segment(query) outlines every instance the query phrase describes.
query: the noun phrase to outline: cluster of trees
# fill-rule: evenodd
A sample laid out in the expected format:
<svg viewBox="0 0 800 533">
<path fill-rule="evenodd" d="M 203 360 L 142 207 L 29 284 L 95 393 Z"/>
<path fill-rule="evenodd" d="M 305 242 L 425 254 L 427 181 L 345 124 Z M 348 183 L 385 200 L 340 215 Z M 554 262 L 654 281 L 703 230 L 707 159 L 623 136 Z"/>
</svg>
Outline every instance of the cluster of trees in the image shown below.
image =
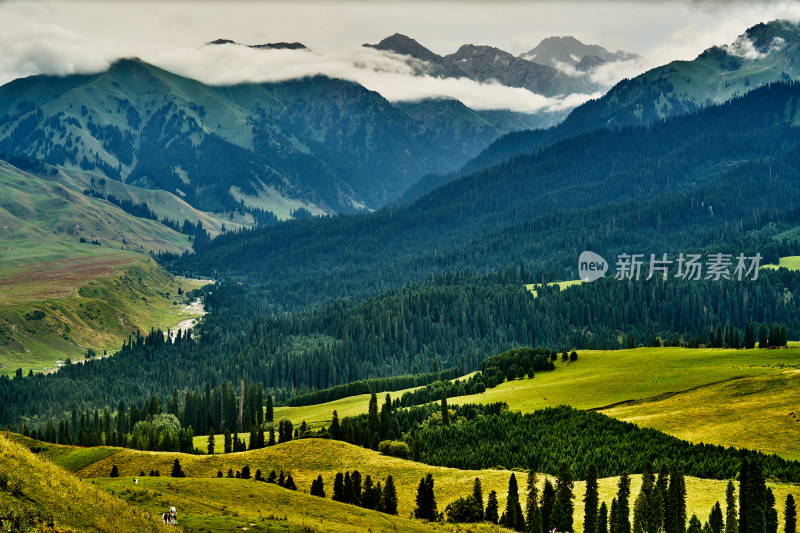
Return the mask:
<svg viewBox="0 0 800 533">
<path fill-rule="evenodd" d="M 363 479 L 359 471 L 355 470 L 352 474 L 348 471 L 343 474 L 339 471 L 335 477 L 333 485 L 332 500 L 361 507 L 393 515 L 397 514 L 398 499 L 395 485 L 392 475 L 387 476 L 382 487 L 380 482 L 374 483 L 370 475 L 366 475 Z M 321 474 L 311 485 L 311 495 L 325 498 L 324 483 Z"/>
<path fill-rule="evenodd" d="M 418 373 L 418 369 L 412 367 L 412 373 L 398 376 L 354 381 L 349 383 L 293 396 L 286 401 L 286 405 L 295 407 L 325 403 L 346 397 L 377 392 L 388 392 L 425 386 L 437 381 L 450 380 L 462 375 L 464 368 L 456 367 L 437 372 Z"/>
</svg>

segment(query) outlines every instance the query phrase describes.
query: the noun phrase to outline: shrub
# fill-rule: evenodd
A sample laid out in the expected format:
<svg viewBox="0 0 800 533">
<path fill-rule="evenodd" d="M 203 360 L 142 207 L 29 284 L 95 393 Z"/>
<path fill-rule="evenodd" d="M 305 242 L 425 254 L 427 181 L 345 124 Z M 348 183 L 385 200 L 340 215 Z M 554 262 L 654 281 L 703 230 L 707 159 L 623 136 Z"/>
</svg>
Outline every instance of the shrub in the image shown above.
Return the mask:
<svg viewBox="0 0 800 533">
<path fill-rule="evenodd" d="M 114 478 L 119 477 L 119 473 L 118 468 L 116 464 L 114 464 L 111 469 L 110 476 L 110 477 Z"/>
<path fill-rule="evenodd" d="M 384 455 L 396 457 L 404 459 L 408 458 L 410 455 L 410 447 L 404 442 L 387 440 L 379 443 L 378 447 L 378 451 Z"/>
</svg>

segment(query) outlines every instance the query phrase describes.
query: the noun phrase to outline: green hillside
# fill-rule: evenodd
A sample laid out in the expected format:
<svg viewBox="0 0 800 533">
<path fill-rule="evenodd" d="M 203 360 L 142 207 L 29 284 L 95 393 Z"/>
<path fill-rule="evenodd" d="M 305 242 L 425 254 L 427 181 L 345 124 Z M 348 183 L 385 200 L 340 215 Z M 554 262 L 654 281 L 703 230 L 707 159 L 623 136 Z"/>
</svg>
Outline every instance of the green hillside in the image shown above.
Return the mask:
<svg viewBox="0 0 800 533">
<path fill-rule="evenodd" d="M 751 448 L 791 459 L 800 459 L 796 443 L 800 440 L 800 416 L 796 400 L 800 392 L 800 348 L 776 350 L 691 349 L 662 347 L 612 351 L 580 350 L 578 361 L 573 363 L 556 361 L 556 371 L 536 373 L 536 377 L 507 381 L 481 394 L 449 398 L 451 405 L 506 402 L 512 411 L 527 413 L 546 407 L 567 405 L 580 409 L 598 410 L 612 417 L 653 428 L 689 441 Z M 369 395 L 361 395 L 313 406 L 275 408 L 275 419 L 288 418 L 296 425 L 305 421 L 313 426 L 328 425 L 334 409 L 341 417 L 367 413 Z M 393 398 L 400 397 L 405 391 L 391 392 Z"/>
<path fill-rule="evenodd" d="M 505 504 L 510 471 L 500 470 L 465 471 L 431 466 L 381 455 L 376 452 L 338 441 L 313 439 L 296 440 L 263 449 L 224 455 L 203 456 L 109 448 L 87 448 L 64 453 L 75 448 L 39 443 L 18 437 L 27 445 L 42 448 L 41 454 L 52 458 L 57 464 L 74 465 L 82 460 L 88 465 L 76 471 L 79 477 L 90 480 L 105 489 L 154 511 L 179 502 L 178 508 L 187 511 L 186 524 L 193 529 L 222 527 L 229 528 L 233 524 L 254 521 L 257 527 L 268 527 L 269 521 L 281 519 L 294 526 L 314 522 L 324 531 L 345 519 L 342 514 L 350 510 L 356 515 L 358 527 L 373 520 L 372 527 L 390 527 L 392 523 L 409 527 L 423 527 L 420 522 L 373 514 L 356 508 L 349 509 L 331 501 L 308 500 L 305 495 L 250 480 L 230 479 L 215 479 L 217 472 L 240 471 L 246 464 L 254 475 L 257 468 L 265 475 L 274 469 L 291 473 L 300 493 L 308 493 L 311 481 L 319 475 L 323 476 L 327 498 L 330 498 L 333 478 L 337 472 L 359 470 L 363 477 L 368 474 L 376 481 L 392 475 L 397 488 L 399 502 L 398 517 L 406 517 L 413 511 L 416 488 L 420 478 L 429 473 L 433 474 L 438 508 L 442 512 L 447 504 L 461 496 L 470 494 L 475 477 L 481 480 L 485 499 L 491 490 L 497 491 L 501 510 Z M 726 481 L 686 477 L 687 517 L 694 513 L 705 519 L 716 500 L 724 503 Z M 574 490 L 575 515 L 574 522 L 575 531 L 582 531 L 584 482 L 577 481 Z M 616 491 L 618 477 L 599 480 L 600 500 L 609 504 Z M 782 502 L 790 492 L 796 497 L 800 492 L 799 485 L 769 482 L 777 501 Z M 187 475 L 185 479 L 166 478 L 176 457 Z M 139 485 L 133 486 L 131 477 L 159 469 L 162 477 L 139 477 Z M 637 495 L 641 485 L 641 475 L 632 477 L 632 494 Z M 116 464 L 120 471 L 120 479 L 108 479 L 109 470 Z M 517 482 L 523 487 L 527 473 L 516 471 Z M 540 491 L 547 476 L 539 475 Z"/>
<path fill-rule="evenodd" d="M 204 283 L 174 277 L 141 252 L 181 252 L 191 249 L 188 237 L 152 220 L 134 217 L 105 201 L 86 197 L 56 182 L 42 180 L 0 161 L 0 374 L 11 374 L 17 369 L 41 371 L 55 368 L 56 361 L 81 360 L 89 347 L 100 353 L 118 348 L 131 333 L 156 327 L 170 327 L 199 315 L 195 310 L 187 310 L 185 294 Z"/>
<path fill-rule="evenodd" d="M 167 531 L 166 527 L 160 524 L 149 511 L 123 501 L 78 479 L 49 461 L 36 456 L 28 449 L 0 435 L 0 523 L 5 531 L 65 532 L 69 531 L 92 532 L 146 532 Z M 6 521 L 12 514 L 17 516 L 17 525 L 12 521 Z"/>
</svg>

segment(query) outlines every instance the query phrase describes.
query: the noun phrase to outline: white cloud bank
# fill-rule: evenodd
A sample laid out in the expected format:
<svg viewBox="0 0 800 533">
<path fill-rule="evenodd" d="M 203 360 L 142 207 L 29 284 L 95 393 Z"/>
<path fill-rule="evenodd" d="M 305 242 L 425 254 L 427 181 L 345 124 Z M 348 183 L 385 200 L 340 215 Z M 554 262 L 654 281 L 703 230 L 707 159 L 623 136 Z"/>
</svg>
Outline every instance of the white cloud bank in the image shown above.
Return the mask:
<svg viewBox="0 0 800 533">
<path fill-rule="evenodd" d="M 226 34 L 232 21 L 221 11 L 214 16 L 215 4 L 198 4 L 203 8 L 192 14 L 173 5 L 159 14 L 160 3 L 122 3 L 124 12 L 116 13 L 113 8 L 98 2 L 76 3 L 4 2 L 0 0 L 0 85 L 18 77 L 43 73 L 60 75 L 101 71 L 119 57 L 137 57 L 173 72 L 210 84 L 221 85 L 251 81 L 256 82 L 277 81 L 317 74 L 355 81 L 393 101 L 440 97 L 454 98 L 475 109 L 510 109 L 523 112 L 558 111 L 571 108 L 601 94 L 576 94 L 561 98 L 548 98 L 523 89 L 507 87 L 497 83 L 481 83 L 466 79 L 416 77 L 404 58 L 353 45 L 328 45 L 315 50 L 261 50 L 232 45 L 196 46 L 201 42 Z M 736 9 L 717 10 L 709 21 L 683 23 L 667 38 L 645 50 L 639 59 L 606 64 L 588 74 L 604 91 L 621 79 L 635 76 L 649 69 L 677 59 L 691 60 L 709 46 L 731 43 L 748 27 L 758 22 L 781 18 L 800 19 L 800 5 L 793 2 L 772 2 L 765 4 L 736 3 Z M 271 7 L 267 4 L 256 4 L 263 12 L 261 17 L 252 17 L 248 43 L 265 42 L 257 30 Z M 310 14 L 325 10 L 325 4 L 302 6 Z M 448 37 L 463 42 L 471 41 L 471 35 Z M 283 37 L 303 29 L 288 27 Z M 414 37 L 414 28 L 398 29 Z M 561 66 L 572 75 L 587 75 Z M 350 35 L 347 42 L 360 41 L 359 37 Z M 753 53 L 742 43 L 741 53 Z M 670 9 L 670 2 L 663 2 L 664 9 Z M 126 26 L 133 24 L 136 32 Z M 315 42 L 306 43 L 314 49 Z"/>
</svg>

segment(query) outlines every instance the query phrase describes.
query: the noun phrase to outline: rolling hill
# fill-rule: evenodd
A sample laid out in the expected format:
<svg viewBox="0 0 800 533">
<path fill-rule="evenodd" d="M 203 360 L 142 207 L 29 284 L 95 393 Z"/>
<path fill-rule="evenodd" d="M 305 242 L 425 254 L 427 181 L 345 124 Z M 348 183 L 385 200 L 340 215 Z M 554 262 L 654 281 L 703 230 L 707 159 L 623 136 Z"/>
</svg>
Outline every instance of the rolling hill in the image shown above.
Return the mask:
<svg viewBox="0 0 800 533">
<path fill-rule="evenodd" d="M 150 512 L 121 500 L 80 480 L 49 461 L 36 456 L 27 448 L 9 439 L 6 434 L 0 436 L 0 520 L 0 524 L 8 531 L 37 531 L 59 533 L 69 531 L 93 532 L 116 531 L 138 531 L 147 532 L 168 531 Z"/>
<path fill-rule="evenodd" d="M 20 367 L 23 371 L 53 369 L 58 361 L 81 359 L 89 347 L 98 352 L 117 349 L 130 334 L 156 327 L 172 326 L 191 316 L 182 313 L 186 302 L 177 292 L 187 292 L 202 285 L 191 280 L 179 279 L 168 273 L 142 252 L 183 252 L 191 249 L 190 238 L 152 220 L 134 217 L 106 201 L 88 197 L 55 181 L 44 180 L 0 161 L 0 330 L 0 374 L 12 374 Z"/>
<path fill-rule="evenodd" d="M 406 517 L 413 511 L 417 484 L 428 472 L 433 474 L 438 508 L 442 512 L 448 503 L 471 492 L 474 479 L 480 478 L 485 499 L 490 490 L 495 490 L 502 510 L 507 496 L 508 480 L 512 472 L 507 470 L 460 470 L 429 466 L 386 456 L 338 441 L 311 439 L 301 439 L 258 450 L 223 455 L 203 456 L 118 449 L 72 448 L 86 466 L 75 470 L 77 476 L 154 511 L 174 501 L 180 501 L 179 510 L 185 510 L 189 526 L 195 528 L 204 523 L 214 524 L 217 520 L 241 522 L 255 520 L 282 519 L 290 523 L 314 521 L 320 528 L 333 527 L 349 511 L 355 513 L 358 526 L 365 520 L 374 520 L 379 528 L 385 520 L 410 528 L 422 528 L 424 523 L 384 515 L 364 514 L 370 512 L 329 501 L 334 473 L 356 470 L 379 481 L 392 474 L 397 489 L 399 502 L 398 517 Z M 686 477 L 687 513 L 705 517 L 716 500 L 724 503 L 726 481 Z M 249 480 L 216 478 L 217 472 L 240 471 L 247 464 L 253 473 L 259 468 L 264 476 L 274 469 L 291 473 L 298 488 L 298 494 L 272 485 Z M 188 478 L 140 477 L 138 486 L 131 485 L 131 479 L 142 471 L 159 470 L 163 476 L 170 471 L 175 458 L 179 460 Z M 23 439 L 24 443 L 60 465 L 65 456 L 62 447 Z M 576 532 L 582 529 L 583 512 L 581 504 L 585 483 L 577 480 L 574 492 L 575 507 L 574 524 Z M 615 493 L 619 477 L 599 479 L 600 500 L 608 504 Z M 314 500 L 304 494 L 318 475 L 323 475 L 327 497 L 324 501 Z M 799 495 L 800 487 L 790 484 L 770 482 L 777 501 L 783 501 L 788 493 Z M 641 476 L 633 475 L 632 494 L 637 494 L 641 485 Z M 108 474 L 115 463 L 120 470 L 120 479 L 109 479 Z M 524 487 L 526 472 L 515 471 L 518 483 Z M 243 502 L 264 501 L 264 509 Z M 326 512 L 302 510 L 298 505 L 304 508 L 313 507 Z M 548 476 L 538 475 L 542 485 Z"/>
</svg>

